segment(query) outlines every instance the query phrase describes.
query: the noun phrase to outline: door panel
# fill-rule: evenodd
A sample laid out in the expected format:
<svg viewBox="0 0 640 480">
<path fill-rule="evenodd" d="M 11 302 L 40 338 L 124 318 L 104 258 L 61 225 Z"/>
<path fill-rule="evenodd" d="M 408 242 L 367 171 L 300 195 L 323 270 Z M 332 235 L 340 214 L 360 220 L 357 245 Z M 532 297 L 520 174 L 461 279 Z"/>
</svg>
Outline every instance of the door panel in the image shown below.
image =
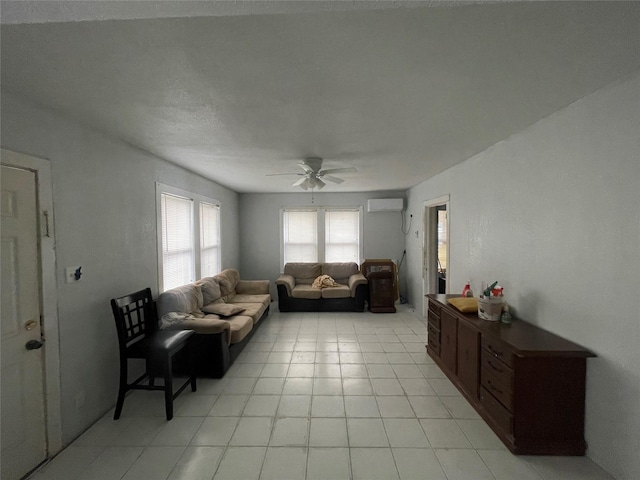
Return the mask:
<svg viewBox="0 0 640 480">
<path fill-rule="evenodd" d="M 2 344 L 1 395 L 2 407 L 1 412 L 2 480 L 19 479 L 46 458 L 46 448 L 42 349 L 28 350 L 24 347 L 29 340 L 41 341 L 38 231 L 37 227 L 36 178 L 34 172 L 2 165 L 1 177 L 2 188 L 0 208 L 2 224 L 1 253 L 1 340 Z"/>
<path fill-rule="evenodd" d="M 480 333 L 476 330 L 466 325 L 462 321 L 458 321 L 458 361 L 457 365 L 458 371 L 458 377 L 462 385 L 467 392 L 473 399 L 477 399 L 479 394 L 479 355 Z"/>
</svg>

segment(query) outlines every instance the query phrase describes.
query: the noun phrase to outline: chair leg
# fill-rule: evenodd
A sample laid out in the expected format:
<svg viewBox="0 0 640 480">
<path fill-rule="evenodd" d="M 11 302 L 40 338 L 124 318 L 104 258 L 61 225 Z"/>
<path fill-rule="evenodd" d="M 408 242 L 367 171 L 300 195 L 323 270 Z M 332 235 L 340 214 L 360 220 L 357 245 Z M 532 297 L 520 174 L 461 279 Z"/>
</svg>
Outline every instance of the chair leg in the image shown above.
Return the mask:
<svg viewBox="0 0 640 480">
<path fill-rule="evenodd" d="M 168 354 L 164 361 L 164 383 L 165 403 L 166 417 L 169 422 L 173 417 L 173 389 L 172 366 L 172 359 Z"/>
<path fill-rule="evenodd" d="M 128 365 L 127 364 L 128 360 L 125 358 L 121 358 L 120 363 L 120 369 L 119 390 L 117 399 L 116 408 L 114 414 L 114 420 L 119 420 L 122 410 L 126 392 L 127 392 L 128 371 L 127 369 Z"/>
</svg>

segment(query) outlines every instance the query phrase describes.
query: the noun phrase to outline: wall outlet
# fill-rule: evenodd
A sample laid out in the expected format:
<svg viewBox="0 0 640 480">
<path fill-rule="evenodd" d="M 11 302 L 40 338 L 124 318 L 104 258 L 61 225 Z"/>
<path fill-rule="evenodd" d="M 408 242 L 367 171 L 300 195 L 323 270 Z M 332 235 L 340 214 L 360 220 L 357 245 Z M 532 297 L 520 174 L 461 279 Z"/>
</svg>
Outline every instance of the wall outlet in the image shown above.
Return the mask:
<svg viewBox="0 0 640 480">
<path fill-rule="evenodd" d="M 65 267 L 65 283 L 72 283 L 76 282 L 80 280 L 83 274 L 81 266 L 77 266 L 73 267 Z"/>
</svg>

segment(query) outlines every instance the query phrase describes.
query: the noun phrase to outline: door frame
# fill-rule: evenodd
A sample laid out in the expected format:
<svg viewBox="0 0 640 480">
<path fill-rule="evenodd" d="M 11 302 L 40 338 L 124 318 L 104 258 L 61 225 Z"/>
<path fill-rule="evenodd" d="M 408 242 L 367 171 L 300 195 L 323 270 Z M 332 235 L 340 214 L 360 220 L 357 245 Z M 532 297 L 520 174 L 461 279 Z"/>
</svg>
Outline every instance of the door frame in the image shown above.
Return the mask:
<svg viewBox="0 0 640 480">
<path fill-rule="evenodd" d="M 424 295 L 428 294 L 437 293 L 438 274 L 437 257 L 438 252 L 437 229 L 437 207 L 445 205 L 447 215 L 447 239 L 448 243 L 447 254 L 447 270 L 446 293 L 449 293 L 450 283 L 450 234 L 450 195 L 446 194 L 423 202 L 423 231 L 422 262 L 423 304 L 422 313 L 425 318 L 427 317 L 427 303 L 424 299 Z"/>
<path fill-rule="evenodd" d="M 48 160 L 1 148 L 1 164 L 35 172 L 36 182 L 36 197 L 39 220 L 38 247 L 40 258 L 40 272 L 41 290 L 40 294 L 42 333 L 46 341 L 43 360 L 46 428 L 46 454 L 48 459 L 62 449 L 60 366 L 59 335 L 56 271 L 52 178 L 51 166 Z"/>
</svg>

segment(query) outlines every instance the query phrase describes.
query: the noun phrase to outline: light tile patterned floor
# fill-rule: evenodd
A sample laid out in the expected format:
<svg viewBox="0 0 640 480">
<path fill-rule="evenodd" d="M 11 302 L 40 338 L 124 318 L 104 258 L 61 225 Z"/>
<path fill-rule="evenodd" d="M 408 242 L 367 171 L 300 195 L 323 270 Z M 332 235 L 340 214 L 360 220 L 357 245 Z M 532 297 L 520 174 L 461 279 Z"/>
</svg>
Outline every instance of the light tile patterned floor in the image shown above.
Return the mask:
<svg viewBox="0 0 640 480">
<path fill-rule="evenodd" d="M 331 480 L 353 479 L 490 480 L 612 480 L 610 476 L 587 457 L 534 457 L 512 456 L 425 352 L 425 320 L 404 305 L 396 314 L 346 313 L 286 313 L 272 312 L 223 379 L 198 379 L 198 392 L 185 391 L 175 402 L 176 417 L 168 423 L 165 419 L 162 393 L 137 391 L 127 396 L 121 420 L 113 421 L 111 411 L 44 467 L 30 477 L 34 480 L 131 480 L 220 480 L 224 479 Z"/>
</svg>

